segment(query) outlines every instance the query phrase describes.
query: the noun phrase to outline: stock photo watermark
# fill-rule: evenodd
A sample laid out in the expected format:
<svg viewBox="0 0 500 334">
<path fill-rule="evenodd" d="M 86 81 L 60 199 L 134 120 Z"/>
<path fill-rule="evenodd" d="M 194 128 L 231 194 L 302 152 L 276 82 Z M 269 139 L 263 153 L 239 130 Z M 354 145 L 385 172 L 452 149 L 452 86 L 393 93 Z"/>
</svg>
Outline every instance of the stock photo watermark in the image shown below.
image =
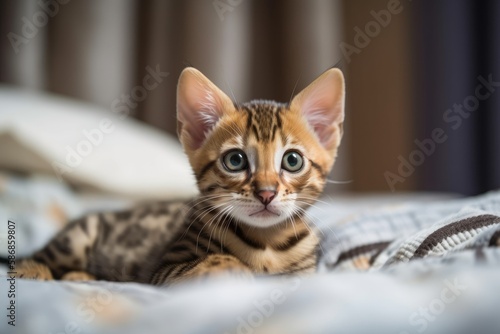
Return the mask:
<svg viewBox="0 0 500 334">
<path fill-rule="evenodd" d="M 54 17 L 59 13 L 61 6 L 67 4 L 71 0 L 40 0 L 37 2 L 39 9 L 32 15 L 31 19 L 25 16 L 21 18 L 22 25 L 20 33 L 10 32 L 6 35 L 15 53 L 17 54 L 21 51 L 21 46 L 27 44 L 38 35 L 39 31 L 47 25 L 50 19 Z"/>
<path fill-rule="evenodd" d="M 16 227 L 15 222 L 8 220 L 7 225 L 7 248 L 8 270 L 6 279 L 8 283 L 7 294 L 8 301 L 7 314 L 6 313 L 8 325 L 15 327 L 16 321 L 16 270 L 15 272 L 16 264 Z"/>
<path fill-rule="evenodd" d="M 62 330 L 59 330 L 55 332 L 49 332 L 49 334 L 74 334 L 83 333 L 82 324 L 89 324 L 94 321 L 99 313 L 105 311 L 107 307 L 109 307 L 115 298 L 114 294 L 120 292 L 123 288 L 120 284 L 111 282 L 102 282 L 97 291 L 93 291 L 92 294 L 87 296 L 80 302 L 76 308 L 76 314 L 79 318 L 79 320 L 67 322 Z"/>
<path fill-rule="evenodd" d="M 423 333 L 430 325 L 432 323 L 437 320 L 440 315 L 445 311 L 448 306 L 456 301 L 468 287 L 463 280 L 456 278 L 452 281 L 447 279 L 443 281 L 444 286 L 440 292 L 439 296 L 429 301 L 427 305 L 423 307 L 419 307 L 419 309 L 411 314 L 408 319 L 409 325 L 413 327 L 417 333 Z M 409 334 L 412 332 L 403 331 L 399 334 Z"/>
<path fill-rule="evenodd" d="M 398 156 L 398 166 L 396 172 L 388 171 L 384 171 L 384 177 L 391 191 L 394 192 L 398 183 L 402 183 L 415 172 L 416 167 L 420 166 L 425 162 L 426 158 L 435 153 L 439 145 L 445 143 L 449 137 L 447 132 L 459 129 L 465 120 L 469 118 L 473 112 L 477 110 L 481 101 L 485 101 L 492 96 L 500 85 L 500 81 L 494 81 L 490 73 L 486 78 L 482 76 L 477 77 L 478 83 L 473 94 L 465 97 L 461 103 L 456 103 L 450 108 L 444 111 L 442 117 L 443 122 L 447 125 L 445 128 L 440 127 L 434 128 L 431 132 L 430 137 L 422 139 L 415 139 L 414 142 L 416 148 L 411 151 L 408 157 Z"/>
<path fill-rule="evenodd" d="M 389 0 L 387 4 L 386 9 L 382 9 L 378 11 L 372 10 L 371 9 L 370 14 L 373 19 L 366 23 L 363 28 L 356 26 L 353 29 L 355 33 L 352 44 L 341 42 L 339 46 L 344 57 L 347 61 L 347 63 L 350 63 L 354 54 L 360 54 L 362 50 L 366 48 L 371 42 L 375 38 L 390 24 L 394 16 L 400 14 L 404 8 L 399 0 Z"/>
<path fill-rule="evenodd" d="M 93 152 L 95 148 L 101 145 L 104 141 L 106 136 L 112 133 L 116 127 L 114 122 L 108 118 L 102 118 L 94 128 L 82 130 L 82 139 L 72 146 L 68 145 L 65 146 L 66 154 L 64 161 L 53 161 L 51 165 L 59 181 L 62 182 L 64 174 L 71 173 L 82 164 L 83 160 Z M 146 99 L 150 91 L 157 88 L 170 73 L 161 71 L 160 66 L 156 64 L 156 68 L 146 67 L 147 74 L 143 77 L 142 85 L 138 85 L 132 88 L 129 93 L 122 93 L 119 98 L 114 99 L 111 103 L 111 111 L 122 119 L 128 117 L 138 104 Z"/>
<path fill-rule="evenodd" d="M 289 280 L 285 280 L 286 286 L 283 288 L 274 288 L 269 294 L 268 298 L 262 298 L 253 302 L 255 309 L 244 316 L 238 316 L 236 320 L 238 324 L 235 332 L 226 332 L 223 334 L 249 334 L 253 333 L 255 329 L 263 325 L 265 320 L 266 319 L 272 316 L 278 306 L 285 302 L 288 294 L 297 290 L 301 284 L 300 278 L 296 277 Z"/>
<path fill-rule="evenodd" d="M 213 0 L 212 4 L 220 20 L 223 21 L 225 18 L 226 13 L 231 12 L 245 0 Z"/>
</svg>

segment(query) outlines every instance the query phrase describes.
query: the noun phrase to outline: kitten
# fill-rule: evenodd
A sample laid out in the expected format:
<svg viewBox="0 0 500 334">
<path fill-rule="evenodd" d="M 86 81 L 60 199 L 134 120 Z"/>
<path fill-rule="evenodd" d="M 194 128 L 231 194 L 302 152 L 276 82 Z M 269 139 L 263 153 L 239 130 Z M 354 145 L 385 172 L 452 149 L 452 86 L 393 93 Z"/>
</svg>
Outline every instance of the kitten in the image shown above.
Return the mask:
<svg viewBox="0 0 500 334">
<path fill-rule="evenodd" d="M 286 104 L 269 101 L 254 101 L 236 104 L 195 68 L 186 68 L 179 78 L 177 97 L 178 134 L 196 177 L 200 195 L 189 203 L 173 202 L 154 203 L 123 212 L 91 214 L 71 223 L 46 246 L 30 259 L 23 261 L 17 269 L 19 277 L 43 279 L 65 279 L 72 280 L 101 279 L 119 281 L 132 281 L 162 285 L 167 285 L 189 279 L 224 274 L 242 275 L 311 273 L 316 270 L 318 238 L 308 225 L 304 212 L 320 194 L 334 162 L 341 138 L 344 115 L 344 82 L 342 73 L 337 69 L 328 70 Z"/>
</svg>

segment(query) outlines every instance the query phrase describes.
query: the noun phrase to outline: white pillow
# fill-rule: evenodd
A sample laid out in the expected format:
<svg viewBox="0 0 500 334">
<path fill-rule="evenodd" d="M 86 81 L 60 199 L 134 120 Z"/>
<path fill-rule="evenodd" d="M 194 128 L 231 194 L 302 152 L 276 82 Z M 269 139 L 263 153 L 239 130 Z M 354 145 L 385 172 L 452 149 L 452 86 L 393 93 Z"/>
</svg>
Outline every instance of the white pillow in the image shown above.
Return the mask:
<svg viewBox="0 0 500 334">
<path fill-rule="evenodd" d="M 122 118 L 103 108 L 52 95 L 36 92 L 24 91 L 0 86 L 0 168 L 5 168 L 29 172 L 43 172 L 52 174 L 72 184 L 83 185 L 124 196 L 145 199 L 183 197 L 193 196 L 196 192 L 195 182 L 190 165 L 177 140 L 170 136 L 129 118 Z"/>
</svg>

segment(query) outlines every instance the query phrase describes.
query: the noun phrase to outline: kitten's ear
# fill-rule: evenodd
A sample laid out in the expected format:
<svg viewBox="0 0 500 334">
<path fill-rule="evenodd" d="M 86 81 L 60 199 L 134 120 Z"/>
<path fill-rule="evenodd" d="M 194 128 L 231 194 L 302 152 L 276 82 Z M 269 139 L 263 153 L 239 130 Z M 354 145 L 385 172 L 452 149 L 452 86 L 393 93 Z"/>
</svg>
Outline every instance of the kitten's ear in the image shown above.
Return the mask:
<svg viewBox="0 0 500 334">
<path fill-rule="evenodd" d="M 188 67 L 183 70 L 179 78 L 177 90 L 177 131 L 182 144 L 192 150 L 195 150 L 202 146 L 207 136 L 222 116 L 225 110 L 233 105 L 231 99 L 225 94 L 198 70 Z"/>
<path fill-rule="evenodd" d="M 324 147 L 328 150 L 332 150 L 339 144 L 342 133 L 342 125 L 344 118 L 345 90 L 344 79 L 342 72 L 339 69 L 333 68 L 325 72 L 313 82 L 298 94 L 294 98 L 291 103 L 291 109 L 298 108 L 304 116 Z"/>
</svg>

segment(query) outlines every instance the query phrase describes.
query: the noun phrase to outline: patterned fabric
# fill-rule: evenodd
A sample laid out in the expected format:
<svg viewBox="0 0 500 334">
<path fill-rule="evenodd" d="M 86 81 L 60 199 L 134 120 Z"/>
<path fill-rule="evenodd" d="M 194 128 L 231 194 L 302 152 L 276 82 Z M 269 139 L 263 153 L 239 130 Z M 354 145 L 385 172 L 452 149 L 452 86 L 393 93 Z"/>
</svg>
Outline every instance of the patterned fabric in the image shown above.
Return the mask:
<svg viewBox="0 0 500 334">
<path fill-rule="evenodd" d="M 325 226 L 329 228 L 328 232 L 322 243 L 322 249 L 326 251 L 321 261 L 321 269 L 325 271 L 364 270 L 376 270 L 400 263 L 432 257 L 440 257 L 443 262 L 447 261 L 448 254 L 474 248 L 480 255 L 483 248 L 495 246 L 499 247 L 500 233 L 500 192 L 492 192 L 479 197 L 440 203 L 413 205 L 386 209 L 373 213 L 362 214 L 347 223 L 329 225 L 322 226 L 322 231 L 326 230 Z"/>
<path fill-rule="evenodd" d="M 10 334 L 25 333 L 68 333 L 117 334 L 138 333 L 161 334 L 167 333 L 248 334 L 386 333 L 465 334 L 485 334 L 500 333 L 498 310 L 500 306 L 500 291 L 498 287 L 500 248 L 484 249 L 482 264 L 478 265 L 476 252 L 471 250 L 450 254 L 446 265 L 434 258 L 392 266 L 385 271 L 329 273 L 298 279 L 260 279 L 253 283 L 232 280 L 214 281 L 198 286 L 187 285 L 168 290 L 152 286 L 129 283 L 90 282 L 86 283 L 60 282 L 18 281 L 16 304 L 17 311 L 16 328 L 9 326 L 5 320 L 0 321 L 0 333 Z M 3 297 L 0 301 L 0 309 L 6 310 L 9 299 Z M 0 292 L 6 292 L 7 282 L 3 277 L 0 281 Z M 422 310 L 428 312 L 428 319 L 421 315 Z"/>
<path fill-rule="evenodd" d="M 14 221 L 18 227 L 16 231 L 17 247 L 17 256 L 28 256 L 45 245 L 56 233 L 66 226 L 67 222 L 77 218 L 90 211 L 117 210 L 130 206 L 130 201 L 115 196 L 105 195 L 97 193 L 87 194 L 78 193 L 66 184 L 58 181 L 57 178 L 38 175 L 24 176 L 14 175 L 0 171 L 0 256 L 5 257 L 7 253 L 6 242 L 8 220 Z"/>
<path fill-rule="evenodd" d="M 310 277 L 286 279 L 280 278 L 258 278 L 254 283 L 234 280 L 209 281 L 202 285 L 186 285 L 168 289 L 132 283 L 41 281 L 17 280 L 15 286 L 16 327 L 10 326 L 5 315 L 12 299 L 6 298 L 10 285 L 6 277 L 0 277 L 0 309 L 4 310 L 0 324 L 0 333 L 89 333 L 98 334 L 121 333 L 217 333 L 238 334 L 371 333 L 482 334 L 500 333 L 500 290 L 498 284 L 500 261 L 500 234 L 499 230 L 500 192 L 495 192 L 474 198 L 421 203 L 380 205 L 381 198 L 370 204 L 358 206 L 362 199 L 350 200 L 343 204 L 341 198 L 317 206 L 310 212 L 322 234 L 320 273 Z M 33 236 L 44 226 L 52 232 L 59 226 L 56 219 L 46 214 L 45 205 L 33 205 L 37 199 L 55 201 L 65 207 L 65 203 L 74 203 L 75 211 L 90 207 L 67 188 L 58 196 L 53 184 L 19 179 L 15 182 L 8 180 L 0 191 L 0 213 L 3 217 L 18 220 L 19 254 L 33 247 L 29 242 L 39 240 Z M 39 187 L 41 195 L 30 198 L 19 194 Z M 5 273 L 5 267 L 0 267 L 0 276 Z"/>
</svg>

